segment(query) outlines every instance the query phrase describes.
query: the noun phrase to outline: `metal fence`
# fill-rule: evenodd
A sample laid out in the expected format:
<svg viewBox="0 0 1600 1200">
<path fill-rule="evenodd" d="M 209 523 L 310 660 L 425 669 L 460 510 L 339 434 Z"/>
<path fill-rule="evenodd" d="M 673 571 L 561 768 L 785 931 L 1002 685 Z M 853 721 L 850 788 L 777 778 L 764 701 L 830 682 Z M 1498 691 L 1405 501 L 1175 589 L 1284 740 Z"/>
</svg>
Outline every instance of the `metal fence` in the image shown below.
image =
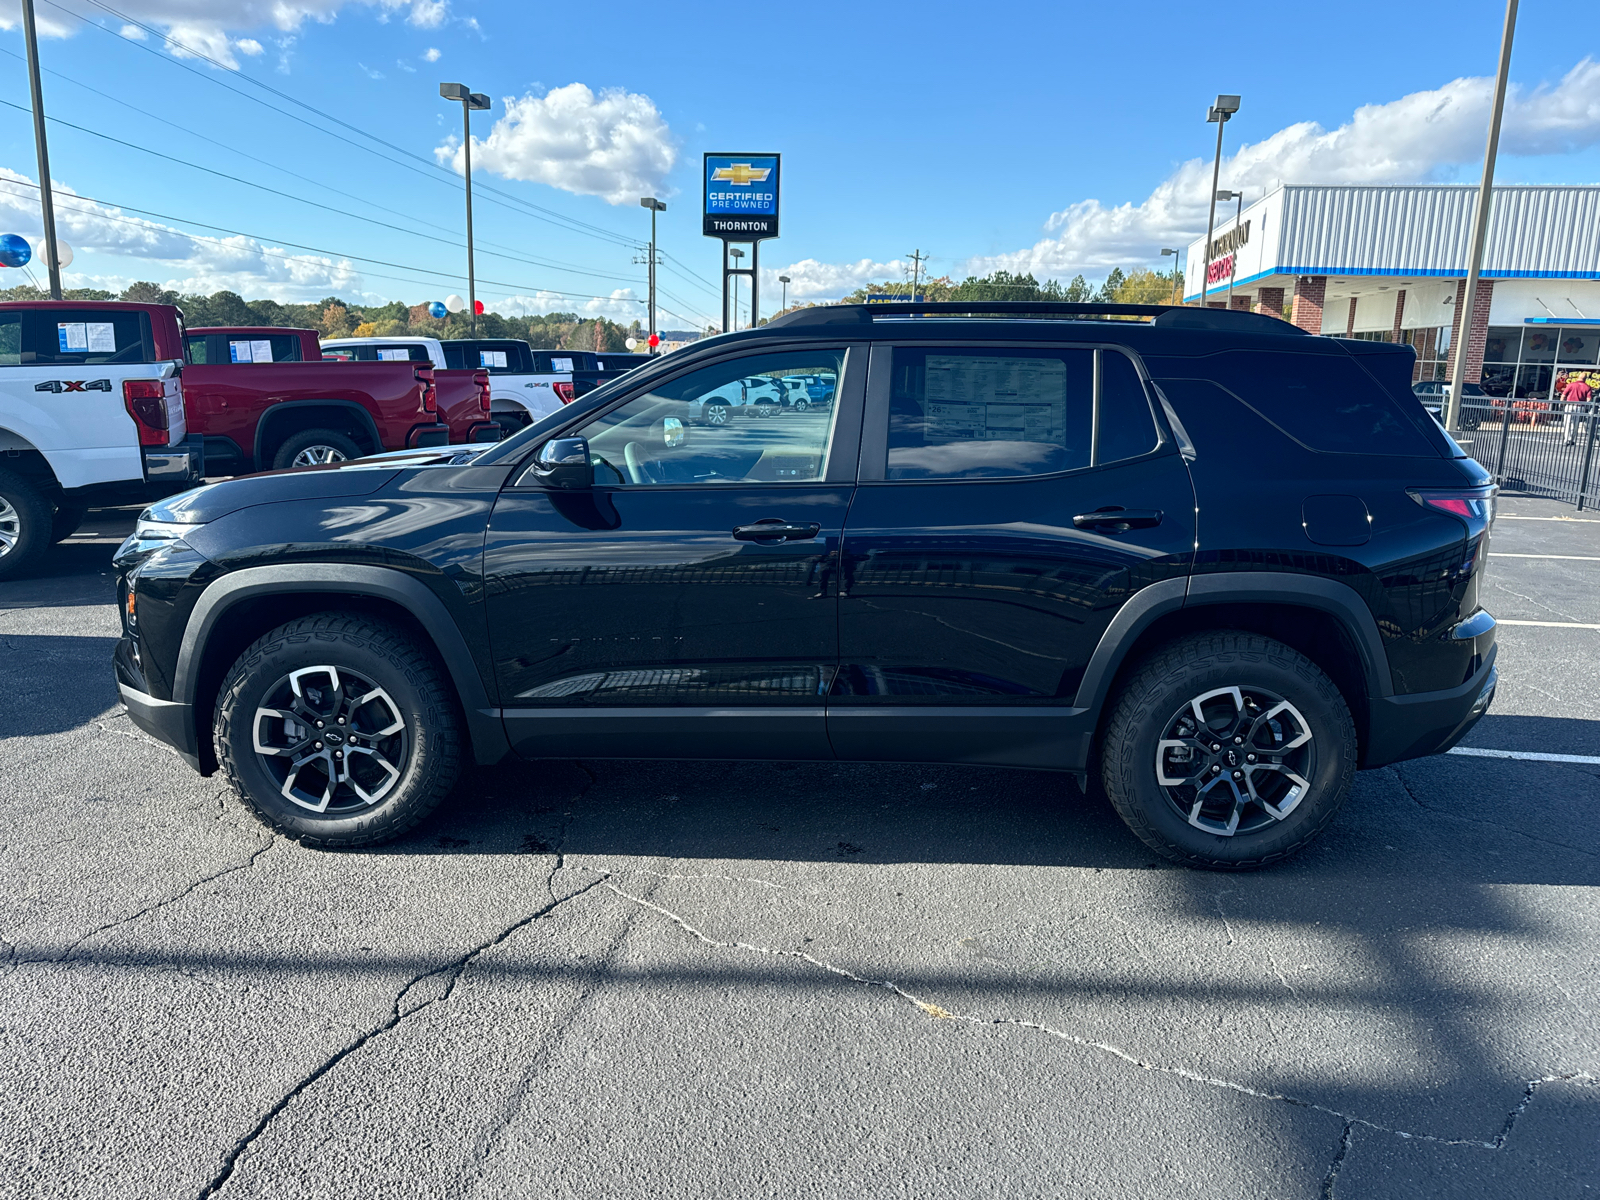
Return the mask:
<svg viewBox="0 0 1600 1200">
<path fill-rule="evenodd" d="M 1595 461 L 1600 422 L 1600 402 L 1466 397 L 1460 415 L 1462 429 L 1457 438 L 1471 443 L 1466 447 L 1475 459 L 1491 470 L 1502 489 L 1572 502 L 1580 509 L 1600 506 L 1600 462 Z"/>
</svg>

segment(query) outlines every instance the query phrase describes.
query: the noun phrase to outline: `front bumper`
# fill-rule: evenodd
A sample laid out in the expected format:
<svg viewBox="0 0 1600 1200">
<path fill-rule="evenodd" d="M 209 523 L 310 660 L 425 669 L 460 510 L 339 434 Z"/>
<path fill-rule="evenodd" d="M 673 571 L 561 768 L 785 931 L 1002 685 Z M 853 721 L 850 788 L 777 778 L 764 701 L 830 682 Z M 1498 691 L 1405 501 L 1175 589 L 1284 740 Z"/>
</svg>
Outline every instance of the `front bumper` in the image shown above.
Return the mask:
<svg viewBox="0 0 1600 1200">
<path fill-rule="evenodd" d="M 185 703 L 157 699 L 119 681 L 119 692 L 130 718 L 137 727 L 160 742 L 173 748 L 196 771 L 202 770 L 196 747 L 192 706 Z"/>
<path fill-rule="evenodd" d="M 1372 699 L 1368 735 L 1361 759 L 1363 769 L 1445 752 L 1457 744 L 1489 709 L 1498 682 L 1497 645 L 1491 647 L 1478 671 L 1462 685 L 1448 690 Z"/>
</svg>

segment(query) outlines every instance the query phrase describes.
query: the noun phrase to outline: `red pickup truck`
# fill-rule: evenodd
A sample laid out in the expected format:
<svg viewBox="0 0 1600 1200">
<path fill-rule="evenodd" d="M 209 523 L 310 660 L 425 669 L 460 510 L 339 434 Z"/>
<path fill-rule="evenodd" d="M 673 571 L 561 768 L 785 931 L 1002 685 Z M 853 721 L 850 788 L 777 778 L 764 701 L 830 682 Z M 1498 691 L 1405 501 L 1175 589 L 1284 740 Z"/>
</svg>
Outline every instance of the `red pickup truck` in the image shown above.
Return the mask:
<svg viewBox="0 0 1600 1200">
<path fill-rule="evenodd" d="M 236 474 L 338 461 L 385 450 L 499 438 L 499 428 L 488 420 L 489 379 L 452 381 L 441 396 L 431 368 L 404 362 L 346 362 L 323 357 L 316 331 L 275 327 L 211 327 L 186 331 L 187 365 L 183 368 L 182 383 L 189 430 L 204 437 L 208 475 Z"/>
</svg>

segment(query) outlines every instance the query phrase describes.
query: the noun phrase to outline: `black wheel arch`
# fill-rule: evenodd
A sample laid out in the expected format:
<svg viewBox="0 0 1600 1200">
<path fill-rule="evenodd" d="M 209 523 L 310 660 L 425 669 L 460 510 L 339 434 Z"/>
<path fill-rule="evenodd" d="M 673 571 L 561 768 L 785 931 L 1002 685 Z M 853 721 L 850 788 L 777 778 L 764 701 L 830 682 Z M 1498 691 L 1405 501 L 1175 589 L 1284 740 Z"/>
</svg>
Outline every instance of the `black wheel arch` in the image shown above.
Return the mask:
<svg viewBox="0 0 1600 1200">
<path fill-rule="evenodd" d="M 266 408 L 257 424 L 253 452 L 256 469 L 264 469 L 283 442 L 297 431 L 316 428 L 331 428 L 351 436 L 365 454 L 377 453 L 385 448 L 372 415 L 365 407 L 353 401 L 332 399 L 320 400 L 312 399 L 279 402 Z"/>
</svg>

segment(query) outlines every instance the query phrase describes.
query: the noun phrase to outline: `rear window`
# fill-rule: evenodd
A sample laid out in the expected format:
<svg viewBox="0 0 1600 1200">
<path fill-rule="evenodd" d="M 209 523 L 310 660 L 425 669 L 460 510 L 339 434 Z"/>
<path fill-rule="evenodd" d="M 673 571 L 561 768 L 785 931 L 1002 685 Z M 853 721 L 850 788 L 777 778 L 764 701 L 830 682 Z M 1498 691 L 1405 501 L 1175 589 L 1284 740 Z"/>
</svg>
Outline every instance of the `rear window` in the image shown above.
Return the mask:
<svg viewBox="0 0 1600 1200">
<path fill-rule="evenodd" d="M 1390 396 L 1359 363 L 1344 355 L 1246 351 L 1231 351 L 1202 359 L 1204 373 L 1286 434 L 1308 448 L 1320 452 L 1418 456 L 1435 456 L 1437 452 Z"/>
<path fill-rule="evenodd" d="M 153 341 L 148 316 L 143 311 L 46 309 L 22 312 L 20 365 L 92 365 L 145 363 L 155 361 Z"/>
<path fill-rule="evenodd" d="M 341 358 L 347 361 L 408 361 L 429 364 L 431 359 L 426 347 L 419 345 L 360 345 L 323 348 L 324 356 Z"/>
<path fill-rule="evenodd" d="M 558 351 L 537 351 L 533 353 L 534 371 L 541 374 L 556 373 L 567 373 L 576 370 L 593 370 L 595 356 L 592 352 L 556 350 Z"/>
<path fill-rule="evenodd" d="M 482 369 L 494 374 L 524 374 L 533 372 L 532 355 L 526 343 L 514 341 L 470 341 L 444 342 L 443 346 L 447 367 L 454 369 Z"/>
<path fill-rule="evenodd" d="M 219 361 L 234 363 L 252 363 L 298 361 L 302 359 L 300 338 L 296 335 L 251 335 L 242 337 L 226 336 L 222 338 L 226 357 L 219 353 Z"/>
</svg>

